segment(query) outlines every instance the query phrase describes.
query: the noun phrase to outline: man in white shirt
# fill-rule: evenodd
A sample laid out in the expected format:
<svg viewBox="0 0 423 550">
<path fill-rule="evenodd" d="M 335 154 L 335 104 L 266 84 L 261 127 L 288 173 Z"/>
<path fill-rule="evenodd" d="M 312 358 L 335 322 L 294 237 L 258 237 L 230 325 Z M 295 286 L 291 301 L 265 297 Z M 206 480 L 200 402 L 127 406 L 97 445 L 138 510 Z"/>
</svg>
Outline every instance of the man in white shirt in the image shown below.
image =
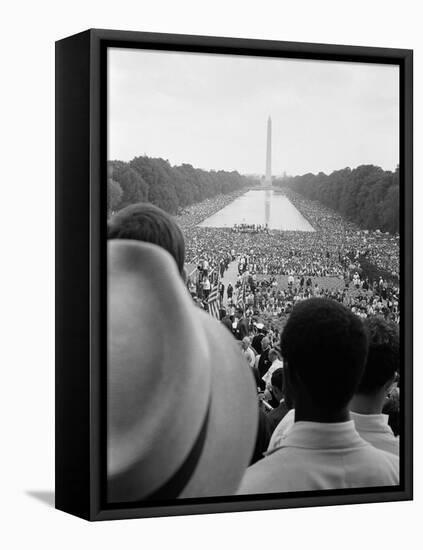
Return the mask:
<svg viewBox="0 0 423 550">
<path fill-rule="evenodd" d="M 395 323 L 386 321 L 380 317 L 370 317 L 364 322 L 369 338 L 369 346 L 365 370 L 357 390 L 350 404 L 351 417 L 360 436 L 375 447 L 399 456 L 399 437 L 396 437 L 388 424 L 389 416 L 382 413 L 387 397 L 394 387 L 399 365 L 399 339 L 398 328 Z M 272 435 L 268 448 L 269 452 L 280 446 L 285 435 L 294 423 L 295 411 L 291 410 L 276 427 Z"/>
<path fill-rule="evenodd" d="M 282 441 L 281 445 L 263 459 L 248 468 L 238 490 L 238 494 L 281 493 L 285 492 L 367 487 L 390 486 L 399 484 L 399 459 L 390 453 L 377 449 L 360 437 L 350 417 L 348 406 L 363 374 L 368 346 L 368 339 L 362 321 L 344 306 L 332 300 L 321 298 L 313 298 L 295 305 L 282 334 L 281 346 L 286 381 L 290 395 L 295 403 L 295 422 Z"/>
<path fill-rule="evenodd" d="M 211 284 L 209 279 L 206 275 L 203 279 L 202 283 L 203 291 L 204 298 L 207 299 L 210 293 L 211 288 Z"/>
<path fill-rule="evenodd" d="M 388 415 L 382 414 L 383 407 L 390 392 L 394 387 L 399 366 L 400 354 L 398 327 L 395 323 L 389 322 L 380 317 L 370 317 L 364 322 L 369 336 L 369 347 L 365 370 L 357 390 L 350 404 L 351 416 L 355 423 L 356 428 L 362 437 L 376 447 L 392 453 L 399 457 L 399 437 L 396 437 L 388 424 Z"/>
<path fill-rule="evenodd" d="M 270 389 L 272 385 L 271 382 L 272 374 L 278 369 L 283 367 L 283 362 L 279 358 L 277 351 L 274 348 L 269 351 L 268 358 L 271 364 L 268 370 L 262 378 L 266 386 L 266 389 Z"/>
<path fill-rule="evenodd" d="M 250 339 L 247 335 L 242 339 L 241 344 L 241 345 L 243 352 L 243 353 L 250 367 L 253 368 L 255 364 L 255 354 L 251 347 L 250 346 Z"/>
<path fill-rule="evenodd" d="M 389 416 L 381 413 L 373 414 L 362 414 L 350 411 L 351 418 L 354 422 L 355 428 L 361 437 L 378 449 L 392 453 L 399 457 L 399 437 L 395 436 L 391 428 L 388 424 Z M 295 423 L 295 409 L 291 409 L 278 424 L 272 434 L 267 451 L 270 452 L 281 446 L 286 435 Z"/>
</svg>

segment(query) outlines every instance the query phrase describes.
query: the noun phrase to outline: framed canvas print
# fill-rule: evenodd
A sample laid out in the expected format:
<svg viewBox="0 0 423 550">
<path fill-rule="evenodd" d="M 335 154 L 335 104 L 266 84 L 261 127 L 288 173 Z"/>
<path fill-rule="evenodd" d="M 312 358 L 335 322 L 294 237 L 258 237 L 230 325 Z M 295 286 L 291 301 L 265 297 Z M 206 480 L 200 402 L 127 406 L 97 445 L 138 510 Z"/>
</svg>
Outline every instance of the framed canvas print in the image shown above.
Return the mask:
<svg viewBox="0 0 423 550">
<path fill-rule="evenodd" d="M 408 50 L 98 30 L 90 30 L 56 42 L 56 508 L 89 520 L 97 520 L 405 500 L 412 498 L 412 52 Z"/>
</svg>

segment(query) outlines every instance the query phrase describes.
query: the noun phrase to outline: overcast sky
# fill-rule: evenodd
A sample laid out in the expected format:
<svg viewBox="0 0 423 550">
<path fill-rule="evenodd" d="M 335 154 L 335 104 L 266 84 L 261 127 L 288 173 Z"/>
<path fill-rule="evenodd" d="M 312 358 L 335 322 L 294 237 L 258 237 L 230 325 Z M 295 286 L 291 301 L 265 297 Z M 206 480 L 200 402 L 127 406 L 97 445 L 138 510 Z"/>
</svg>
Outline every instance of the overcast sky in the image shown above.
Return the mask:
<svg viewBox="0 0 423 550">
<path fill-rule="evenodd" d="M 130 160 L 135 156 L 144 155 L 168 159 L 172 165 L 186 163 L 205 169 L 237 170 L 241 173 L 265 173 L 266 129 L 268 115 L 272 117 L 272 173 L 278 175 L 285 171 L 292 175 L 321 171 L 328 173 L 336 169 L 370 163 L 393 171 L 399 161 L 399 70 L 395 66 L 232 56 L 194 54 L 128 49 L 109 49 L 108 74 L 109 159 Z"/>
</svg>

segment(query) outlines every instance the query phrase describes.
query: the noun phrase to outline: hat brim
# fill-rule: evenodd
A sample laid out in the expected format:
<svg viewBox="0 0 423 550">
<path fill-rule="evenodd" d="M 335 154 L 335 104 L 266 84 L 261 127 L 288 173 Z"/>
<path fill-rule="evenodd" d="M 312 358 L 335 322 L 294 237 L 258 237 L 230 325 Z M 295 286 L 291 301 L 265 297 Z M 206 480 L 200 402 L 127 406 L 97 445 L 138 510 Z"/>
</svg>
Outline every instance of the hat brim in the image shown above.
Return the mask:
<svg viewBox="0 0 423 550">
<path fill-rule="evenodd" d="M 194 474 L 182 493 L 180 497 L 219 496 L 230 495 L 235 493 L 250 462 L 255 445 L 258 423 L 257 393 L 252 372 L 244 358 L 236 341 L 220 323 L 206 313 L 199 311 L 203 328 L 209 335 L 209 343 L 212 351 L 211 374 L 211 399 L 208 432 L 203 451 Z"/>
<path fill-rule="evenodd" d="M 234 494 L 253 453 L 258 421 L 258 411 L 253 377 L 234 339 L 220 323 L 194 305 L 183 284 L 172 257 L 162 249 L 151 244 L 120 240 L 109 243 L 108 336 L 108 401 L 112 406 L 108 413 L 108 497 L 110 502 L 129 502 L 145 500 L 160 495 L 161 499 L 205 497 Z M 192 462 L 192 448 L 198 452 L 188 477 L 177 491 L 166 491 L 168 482 L 178 477 L 182 465 L 188 460 Z M 151 362 L 149 345 L 161 337 L 160 353 Z M 196 449 L 200 435 L 203 439 L 200 449 Z"/>
</svg>

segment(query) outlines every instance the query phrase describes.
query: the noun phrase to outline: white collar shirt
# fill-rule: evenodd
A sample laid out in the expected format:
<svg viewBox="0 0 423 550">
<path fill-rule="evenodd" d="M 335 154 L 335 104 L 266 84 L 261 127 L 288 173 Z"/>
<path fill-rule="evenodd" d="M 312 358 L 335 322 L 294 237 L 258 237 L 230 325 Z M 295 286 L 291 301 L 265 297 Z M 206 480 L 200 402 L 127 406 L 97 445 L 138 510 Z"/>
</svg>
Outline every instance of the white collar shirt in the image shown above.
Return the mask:
<svg viewBox="0 0 423 550">
<path fill-rule="evenodd" d="M 280 446 L 265 457 L 248 468 L 238 490 L 238 494 L 282 493 L 287 492 L 385 486 L 391 486 L 399 484 L 399 462 L 398 457 L 374 447 L 360 437 L 354 426 L 354 422 L 351 420 L 346 422 L 336 423 L 296 422 L 284 437 Z"/>
<path fill-rule="evenodd" d="M 254 367 L 255 361 L 255 355 L 251 348 L 249 347 L 245 350 L 243 350 L 244 355 L 250 367 Z"/>
<path fill-rule="evenodd" d="M 395 454 L 393 455 L 399 456 L 399 437 L 395 437 L 394 433 L 388 423 L 389 416 L 385 414 L 360 414 L 351 411 L 351 417 L 354 422 L 355 426 L 361 437 L 377 448 Z"/>
<path fill-rule="evenodd" d="M 381 414 L 367 414 L 365 415 L 357 413 L 351 411 L 350 415 L 360 436 L 369 443 L 375 447 L 384 451 L 392 453 L 399 457 L 399 446 L 400 438 L 396 437 L 388 424 L 389 415 Z M 268 453 L 281 445 L 284 437 L 294 424 L 295 420 L 295 409 L 291 409 L 276 427 L 271 437 L 268 448 Z"/>
<path fill-rule="evenodd" d="M 271 378 L 274 371 L 280 368 L 283 368 L 283 363 L 280 359 L 276 359 L 271 365 L 268 370 L 261 379 L 265 382 L 266 386 L 270 386 L 271 384 Z"/>
</svg>

